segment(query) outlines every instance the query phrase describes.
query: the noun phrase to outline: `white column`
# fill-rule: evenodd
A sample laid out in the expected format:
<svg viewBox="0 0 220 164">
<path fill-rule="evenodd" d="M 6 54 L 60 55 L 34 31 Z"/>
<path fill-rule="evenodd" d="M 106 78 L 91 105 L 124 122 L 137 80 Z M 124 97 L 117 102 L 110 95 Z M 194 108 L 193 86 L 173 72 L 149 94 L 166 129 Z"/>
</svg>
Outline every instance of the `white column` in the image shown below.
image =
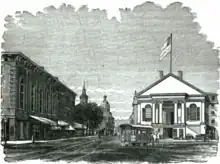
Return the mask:
<svg viewBox="0 0 220 164">
<path fill-rule="evenodd" d="M 175 129 L 177 130 L 177 139 L 179 136 L 179 128 Z"/>
<path fill-rule="evenodd" d="M 158 116 L 159 112 L 158 114 L 159 109 L 157 108 L 155 109 L 156 113 L 155 111 L 156 118 L 155 122 L 158 123 Z"/>
<path fill-rule="evenodd" d="M 177 104 L 178 103 L 174 102 L 174 123 L 177 124 L 177 119 L 178 115 L 177 110 Z"/>
<path fill-rule="evenodd" d="M 201 122 L 204 122 L 205 111 L 204 113 L 205 109 L 204 108 L 204 102 L 202 102 L 201 105 L 200 114 L 201 112 L 201 119 L 200 117 Z"/>
<path fill-rule="evenodd" d="M 185 106 L 183 101 L 182 106 L 182 116 L 181 114 L 182 119 L 181 117 L 182 122 L 180 123 L 184 123 L 185 121 Z"/>
<path fill-rule="evenodd" d="M 152 123 L 155 123 L 155 103 L 153 103 L 152 106 Z"/>
<path fill-rule="evenodd" d="M 160 114 L 159 119 L 159 123 L 162 124 L 162 119 L 163 115 L 162 110 L 162 104 L 163 106 L 162 102 L 160 102 L 159 107 L 159 116 Z"/>
<path fill-rule="evenodd" d="M 140 109 L 140 104 L 138 104 L 138 113 L 137 111 L 138 117 L 138 121 L 136 122 L 140 123 L 140 116 L 141 118 L 140 114 L 141 116 Z"/>
</svg>

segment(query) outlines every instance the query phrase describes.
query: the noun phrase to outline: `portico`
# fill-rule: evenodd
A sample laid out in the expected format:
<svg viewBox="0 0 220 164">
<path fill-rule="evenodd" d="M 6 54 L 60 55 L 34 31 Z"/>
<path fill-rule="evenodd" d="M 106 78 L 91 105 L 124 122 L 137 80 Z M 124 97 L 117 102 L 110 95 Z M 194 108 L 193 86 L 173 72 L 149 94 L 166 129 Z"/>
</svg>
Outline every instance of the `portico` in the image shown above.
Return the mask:
<svg viewBox="0 0 220 164">
<path fill-rule="evenodd" d="M 133 108 L 134 118 L 138 119 L 134 122 L 137 124 L 148 125 L 152 125 L 155 131 L 160 131 L 161 136 L 165 138 L 185 138 L 188 134 L 194 136 L 201 134 L 205 134 L 205 104 L 209 104 L 209 100 L 207 98 L 206 93 L 192 85 L 183 80 L 182 81 L 182 76 L 177 76 L 171 73 L 165 76 L 164 76 L 153 84 L 138 93 L 136 93 L 134 97 Z"/>
</svg>

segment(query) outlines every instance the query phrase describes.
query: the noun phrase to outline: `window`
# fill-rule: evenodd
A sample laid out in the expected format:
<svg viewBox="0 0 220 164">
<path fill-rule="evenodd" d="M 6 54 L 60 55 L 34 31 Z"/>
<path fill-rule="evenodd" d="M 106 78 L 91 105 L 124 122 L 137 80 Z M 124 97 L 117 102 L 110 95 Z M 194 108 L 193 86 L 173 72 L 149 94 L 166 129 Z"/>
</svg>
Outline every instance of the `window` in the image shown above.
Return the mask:
<svg viewBox="0 0 220 164">
<path fill-rule="evenodd" d="M 51 112 L 49 110 L 49 93 L 50 92 L 46 91 L 46 113 L 47 113 Z"/>
<path fill-rule="evenodd" d="M 211 123 L 214 124 L 215 122 L 214 118 L 213 120 L 212 118 Z"/>
<path fill-rule="evenodd" d="M 31 110 L 34 111 L 35 111 L 35 86 L 36 85 L 32 84 L 31 93 Z"/>
<path fill-rule="evenodd" d="M 215 112 L 213 111 L 211 111 L 212 116 L 215 116 Z"/>
<path fill-rule="evenodd" d="M 40 108 L 40 113 L 44 112 L 43 111 L 43 91 L 44 90 L 40 89 L 40 103 L 39 106 L 40 104 L 39 110 Z"/>
<path fill-rule="evenodd" d="M 214 101 L 215 100 L 215 96 L 212 96 L 212 100 Z"/>
<path fill-rule="evenodd" d="M 24 95 L 25 94 L 24 91 L 25 90 L 24 87 L 24 79 L 23 76 L 20 80 L 19 87 L 19 95 L 20 93 L 19 98 L 19 107 L 23 109 L 24 109 L 24 103 L 25 105 L 24 98 L 25 98 Z"/>
<path fill-rule="evenodd" d="M 151 105 L 147 104 L 149 105 L 144 106 L 146 107 L 142 109 L 142 120 L 145 121 L 149 122 L 152 121 L 152 110 Z"/>
<path fill-rule="evenodd" d="M 200 119 L 200 108 L 195 105 L 197 104 L 192 104 L 188 107 L 190 108 L 187 108 L 187 111 L 188 115 L 187 113 L 188 119 L 188 120 L 193 121 L 199 121 Z"/>
</svg>

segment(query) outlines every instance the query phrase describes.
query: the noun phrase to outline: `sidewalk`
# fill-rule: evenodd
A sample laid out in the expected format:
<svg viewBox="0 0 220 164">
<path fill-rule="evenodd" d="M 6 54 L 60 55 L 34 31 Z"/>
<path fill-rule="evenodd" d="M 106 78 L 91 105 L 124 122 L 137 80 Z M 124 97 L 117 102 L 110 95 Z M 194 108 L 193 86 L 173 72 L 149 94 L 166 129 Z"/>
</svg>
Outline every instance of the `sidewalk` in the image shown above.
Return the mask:
<svg viewBox="0 0 220 164">
<path fill-rule="evenodd" d="M 35 143 L 52 143 L 62 141 L 70 140 L 74 140 L 86 138 L 95 138 L 98 136 L 85 136 L 81 137 L 78 137 L 64 138 L 53 140 L 35 140 L 34 144 Z M 22 141 L 7 141 L 7 145 L 23 145 L 32 144 L 32 140 L 26 140 Z M 4 141 L 1 141 L 1 144 L 4 145 Z"/>
<path fill-rule="evenodd" d="M 159 142 L 163 144 L 197 144 L 201 143 L 206 144 L 214 143 L 218 143 L 218 140 L 209 140 L 205 141 L 201 140 L 182 140 L 168 139 L 160 139 L 160 141 Z"/>
</svg>

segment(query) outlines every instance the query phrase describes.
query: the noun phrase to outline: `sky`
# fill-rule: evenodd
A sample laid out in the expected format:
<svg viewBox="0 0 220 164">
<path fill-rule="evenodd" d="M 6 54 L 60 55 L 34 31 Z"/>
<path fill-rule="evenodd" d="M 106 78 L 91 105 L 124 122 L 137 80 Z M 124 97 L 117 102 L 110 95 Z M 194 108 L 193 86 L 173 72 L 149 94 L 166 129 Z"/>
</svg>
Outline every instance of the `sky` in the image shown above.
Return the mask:
<svg viewBox="0 0 220 164">
<path fill-rule="evenodd" d="M 99 8 L 107 10 L 108 15 L 104 12 L 99 11 L 95 12 L 87 12 L 85 7 L 78 15 L 74 12 L 74 16 L 70 18 L 67 10 L 63 11 L 57 15 L 51 15 L 50 18 L 42 16 L 37 23 L 34 18 L 24 17 L 27 22 L 16 19 L 18 28 L 12 30 L 4 35 L 6 42 L 3 46 L 4 49 L 13 50 L 22 50 L 25 54 L 45 68 L 80 95 L 82 87 L 83 80 L 86 80 L 87 91 L 90 101 L 94 101 L 100 103 L 103 99 L 104 94 L 107 94 L 113 116 L 117 119 L 127 119 L 131 113 L 133 94 L 135 90 L 139 91 L 145 88 L 159 78 L 158 70 L 163 69 L 166 73 L 168 70 L 168 57 L 161 62 L 158 61 L 161 46 L 171 30 L 174 34 L 174 72 L 180 69 L 184 71 L 184 79 L 206 91 L 211 92 L 216 92 L 218 85 L 216 81 L 218 77 L 217 68 L 218 68 L 217 55 L 213 48 L 220 47 L 220 37 L 218 37 L 220 26 L 219 18 L 220 12 L 217 8 L 220 4 L 219 0 L 211 0 L 208 2 L 204 0 L 187 0 L 181 1 L 186 8 L 181 8 L 181 5 L 176 4 L 175 7 L 171 6 L 164 10 L 168 4 L 176 1 L 168 0 L 153 0 L 162 7 L 150 4 L 145 5 L 133 11 L 122 11 L 120 15 L 119 8 L 132 8 L 145 2 L 140 0 L 121 1 L 82 1 L 70 1 L 66 0 L 65 3 L 70 4 L 76 8 L 87 3 L 89 8 Z M 15 11 L 21 11 L 25 10 L 35 15 L 38 10 L 42 12 L 45 7 L 52 6 L 59 7 L 64 1 L 55 0 L 39 1 L 34 2 L 22 0 L 13 1 L 9 0 L 4 3 L 4 7 L 1 10 L 1 25 L 5 24 L 4 19 L 6 15 L 10 15 L 14 16 Z M 4 33 L 5 27 L 1 26 L 0 30 Z M 114 15 L 120 22 L 112 18 Z M 197 18 L 192 19 L 196 12 Z"/>
</svg>

